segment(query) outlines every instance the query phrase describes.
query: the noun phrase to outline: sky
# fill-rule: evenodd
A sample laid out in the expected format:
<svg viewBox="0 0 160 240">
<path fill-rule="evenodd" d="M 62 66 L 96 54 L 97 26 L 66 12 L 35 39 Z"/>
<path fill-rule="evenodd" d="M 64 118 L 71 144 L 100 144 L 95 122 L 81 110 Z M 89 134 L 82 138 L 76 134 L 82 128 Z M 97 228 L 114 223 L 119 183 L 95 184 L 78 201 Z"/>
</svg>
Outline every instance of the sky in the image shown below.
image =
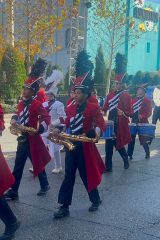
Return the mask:
<svg viewBox="0 0 160 240">
<path fill-rule="evenodd" d="M 159 3 L 160 5 L 160 0 L 147 0 L 150 2 Z"/>
</svg>

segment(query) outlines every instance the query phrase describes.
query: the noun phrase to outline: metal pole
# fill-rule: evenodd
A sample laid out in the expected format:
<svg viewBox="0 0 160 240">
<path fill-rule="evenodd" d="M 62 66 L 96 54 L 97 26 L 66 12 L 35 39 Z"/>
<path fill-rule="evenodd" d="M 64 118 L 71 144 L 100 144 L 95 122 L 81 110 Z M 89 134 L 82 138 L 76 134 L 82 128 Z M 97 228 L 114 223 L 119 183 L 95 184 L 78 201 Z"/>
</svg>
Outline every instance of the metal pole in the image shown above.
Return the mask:
<svg viewBox="0 0 160 240">
<path fill-rule="evenodd" d="M 130 9 L 131 1 L 130 0 L 126 0 L 126 8 L 127 6 L 126 11 L 126 21 L 127 19 L 126 23 L 125 38 L 125 54 L 127 61 L 128 59 L 128 55 L 129 41 L 129 23 Z M 126 67 L 126 72 L 127 70 L 127 65 Z"/>
</svg>

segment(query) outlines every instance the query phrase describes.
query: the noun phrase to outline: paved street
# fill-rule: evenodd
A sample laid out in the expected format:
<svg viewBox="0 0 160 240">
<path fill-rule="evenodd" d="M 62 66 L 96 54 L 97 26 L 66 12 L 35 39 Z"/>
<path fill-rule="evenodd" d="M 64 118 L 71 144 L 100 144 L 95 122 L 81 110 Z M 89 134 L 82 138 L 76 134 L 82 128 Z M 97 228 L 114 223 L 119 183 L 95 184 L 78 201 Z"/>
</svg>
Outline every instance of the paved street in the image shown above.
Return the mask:
<svg viewBox="0 0 160 240">
<path fill-rule="evenodd" d="M 140 146 L 137 140 L 134 160 L 130 164 L 130 170 L 124 170 L 122 161 L 117 153 L 114 156 L 114 164 L 113 173 L 109 174 L 104 174 L 102 183 L 99 188 L 103 203 L 98 212 L 94 213 L 89 213 L 88 208 L 90 204 L 85 190 L 79 177 L 77 175 L 76 184 L 74 190 L 73 203 L 70 209 L 72 217 L 58 221 L 52 220 L 53 212 L 57 207 L 57 197 L 59 188 L 63 178 L 63 174 L 55 175 L 51 174 L 52 166 L 51 162 L 47 167 L 47 171 L 51 189 L 46 197 L 37 197 L 36 194 L 39 189 L 39 185 L 38 181 L 34 179 L 28 171 L 29 166 L 31 166 L 30 161 L 27 162 L 19 193 L 19 201 L 10 204 L 11 206 L 22 223 L 21 227 L 17 233 L 15 239 L 20 240 L 29 240 L 31 239 L 38 240 L 98 240 L 155 240 L 160 239 L 160 146 L 160 140 L 158 134 L 151 147 L 151 160 L 145 160 L 143 150 Z M 0 139 L 4 153 L 11 167 L 13 167 L 16 147 L 16 138 L 10 134 L 8 129 L 9 123 L 9 119 L 7 116 L 6 123 L 7 126 L 3 138 Z M 101 142 L 98 146 L 103 157 L 104 155 L 104 146 Z M 0 232 L 3 232 L 3 226 L 0 222 Z M 63 164 L 64 162 L 64 152 L 63 155 Z"/>
</svg>

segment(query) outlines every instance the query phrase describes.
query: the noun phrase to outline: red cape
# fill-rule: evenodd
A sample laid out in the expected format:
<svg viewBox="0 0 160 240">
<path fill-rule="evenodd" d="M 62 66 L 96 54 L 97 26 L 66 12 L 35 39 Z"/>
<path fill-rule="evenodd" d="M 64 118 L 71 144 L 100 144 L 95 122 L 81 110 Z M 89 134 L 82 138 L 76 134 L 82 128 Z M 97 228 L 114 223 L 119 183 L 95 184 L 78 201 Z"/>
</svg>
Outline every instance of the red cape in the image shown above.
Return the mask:
<svg viewBox="0 0 160 240">
<path fill-rule="evenodd" d="M 152 114 L 152 104 L 151 100 L 146 97 L 144 97 L 142 102 L 141 107 L 139 111 L 139 113 L 142 117 L 142 120 L 141 118 L 140 123 L 149 123 L 148 119 Z M 137 102 L 138 98 L 137 97 L 133 99 L 132 100 L 132 108 L 133 106 L 133 104 Z M 133 109 L 132 110 L 132 115 L 133 113 Z"/>
<path fill-rule="evenodd" d="M 148 119 L 152 114 L 152 104 L 151 100 L 146 97 L 144 97 L 142 102 L 141 107 L 139 111 L 139 113 L 141 116 L 142 117 L 139 122 L 142 123 L 149 123 Z M 144 136 L 139 136 L 140 143 L 141 145 L 145 144 L 146 140 L 150 141 L 150 140 L 154 138 L 149 139 L 151 138 L 147 138 Z M 137 96 L 136 98 L 132 99 L 132 108 L 133 106 L 133 104 L 137 102 L 138 100 Z M 133 109 L 132 110 L 132 115 L 133 113 Z"/>
<path fill-rule="evenodd" d="M 29 142 L 31 155 L 34 172 L 35 177 L 36 176 L 43 171 L 48 162 L 52 159 L 51 158 L 47 149 L 40 135 L 36 135 L 34 136 L 29 136 Z M 41 122 L 45 122 L 48 126 L 50 122 L 50 117 L 48 113 L 39 101 L 35 100 L 33 100 L 30 106 L 29 111 L 30 112 L 29 117 L 29 121 L 28 126 L 33 128 L 37 129 L 38 122 L 41 123 Z M 23 110 L 23 102 L 21 101 L 18 105 L 18 116 Z"/>
<path fill-rule="evenodd" d="M 95 144 L 93 143 L 83 143 L 83 148 L 85 164 L 87 177 L 88 187 L 88 191 L 90 192 L 97 187 L 100 183 L 102 179 L 102 175 L 105 169 L 105 166 Z M 97 104 L 94 104 L 89 102 L 83 114 L 83 131 L 84 133 L 88 133 L 91 128 L 92 130 L 93 124 L 94 124 L 101 129 L 102 133 L 104 131 L 105 127 L 105 123 L 99 107 Z M 69 127 L 70 122 L 70 118 L 74 117 L 76 114 L 77 104 L 74 104 L 68 108 L 66 122 L 67 127 Z"/>
<path fill-rule="evenodd" d="M 131 138 L 129 126 L 129 117 L 131 114 L 131 96 L 125 91 L 121 94 L 118 105 L 117 107 L 125 113 L 125 116 L 118 116 L 118 128 L 116 138 L 117 136 L 116 145 L 116 149 L 118 150 L 122 148 L 126 145 L 130 143 L 131 142 Z M 109 105 L 108 104 L 109 100 L 113 98 L 115 95 L 115 93 L 114 92 L 110 92 L 107 97 L 104 105 L 103 109 L 105 112 L 109 109 Z"/>
<path fill-rule="evenodd" d="M 1 145 L 0 147 L 0 196 L 2 196 L 6 190 L 10 188 L 14 183 L 14 181 L 15 181 L 10 169 L 3 155 L 1 148 Z"/>
</svg>

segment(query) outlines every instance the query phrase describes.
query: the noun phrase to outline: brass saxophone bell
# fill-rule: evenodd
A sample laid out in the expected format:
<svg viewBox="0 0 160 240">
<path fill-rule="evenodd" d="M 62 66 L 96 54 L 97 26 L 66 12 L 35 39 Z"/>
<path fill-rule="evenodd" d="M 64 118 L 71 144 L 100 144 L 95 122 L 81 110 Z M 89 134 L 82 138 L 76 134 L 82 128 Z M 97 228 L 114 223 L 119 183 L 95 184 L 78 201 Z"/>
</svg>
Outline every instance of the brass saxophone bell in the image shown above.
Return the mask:
<svg viewBox="0 0 160 240">
<path fill-rule="evenodd" d="M 69 151 L 71 151 L 75 149 L 75 146 L 69 141 L 65 139 L 60 139 L 62 138 L 55 137 L 55 134 L 54 136 L 51 132 L 48 137 L 48 139 L 52 142 L 56 144 L 65 146 Z"/>
</svg>

